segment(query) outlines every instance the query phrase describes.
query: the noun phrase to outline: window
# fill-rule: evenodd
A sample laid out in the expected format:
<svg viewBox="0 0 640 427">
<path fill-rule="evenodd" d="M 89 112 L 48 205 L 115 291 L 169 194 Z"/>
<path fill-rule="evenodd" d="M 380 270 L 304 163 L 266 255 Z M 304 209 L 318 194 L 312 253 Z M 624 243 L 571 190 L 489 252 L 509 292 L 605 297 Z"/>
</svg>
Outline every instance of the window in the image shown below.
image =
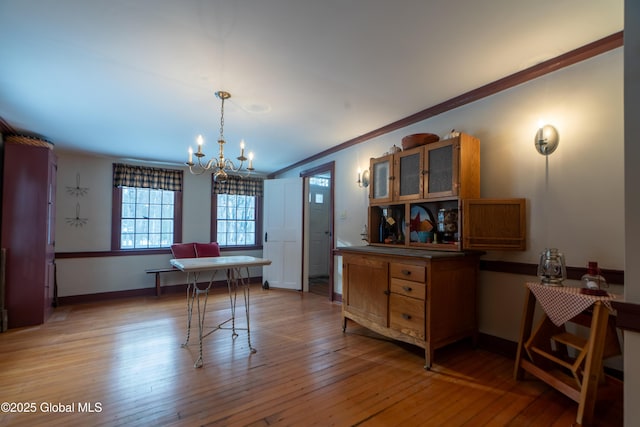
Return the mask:
<svg viewBox="0 0 640 427">
<path fill-rule="evenodd" d="M 309 184 L 313 186 L 325 187 L 328 188 L 329 186 L 330 180 L 327 178 L 313 176 L 309 178 Z"/>
<path fill-rule="evenodd" d="M 120 249 L 129 249 L 152 248 L 170 247 L 173 242 L 174 229 L 175 191 L 122 186 Z"/>
<path fill-rule="evenodd" d="M 243 178 L 235 176 L 229 176 L 226 182 L 216 182 L 212 177 L 212 200 L 211 241 L 216 241 L 220 246 L 229 248 L 233 247 L 240 248 L 256 247 L 261 245 L 261 225 L 263 180 L 259 178 Z"/>
<path fill-rule="evenodd" d="M 118 164 L 114 164 L 113 208 L 112 219 L 112 250 L 142 250 L 168 248 L 174 243 L 182 241 L 182 171 Z"/>
<path fill-rule="evenodd" d="M 251 246 L 256 245 L 256 197 L 252 196 L 223 194 L 217 194 L 217 242 L 222 246 Z"/>
</svg>

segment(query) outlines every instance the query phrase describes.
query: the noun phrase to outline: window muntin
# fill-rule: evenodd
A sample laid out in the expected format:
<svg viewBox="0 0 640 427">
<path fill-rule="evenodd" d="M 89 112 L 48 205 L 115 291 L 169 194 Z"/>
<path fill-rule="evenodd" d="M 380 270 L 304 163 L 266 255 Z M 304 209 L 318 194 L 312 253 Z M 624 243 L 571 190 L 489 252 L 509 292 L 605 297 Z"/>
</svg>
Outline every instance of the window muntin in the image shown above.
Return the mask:
<svg viewBox="0 0 640 427">
<path fill-rule="evenodd" d="M 120 236 L 120 249 L 169 248 L 174 242 L 176 196 L 175 191 L 135 187 L 121 186 L 122 194 Z"/>
</svg>

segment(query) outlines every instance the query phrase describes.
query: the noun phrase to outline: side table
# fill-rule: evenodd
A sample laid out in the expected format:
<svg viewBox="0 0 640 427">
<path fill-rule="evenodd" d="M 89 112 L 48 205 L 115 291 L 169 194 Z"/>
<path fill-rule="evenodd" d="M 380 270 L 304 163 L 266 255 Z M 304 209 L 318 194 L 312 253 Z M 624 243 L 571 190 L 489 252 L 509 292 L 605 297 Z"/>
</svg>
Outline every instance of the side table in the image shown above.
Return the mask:
<svg viewBox="0 0 640 427">
<path fill-rule="evenodd" d="M 621 352 L 613 320 L 609 315 L 614 312 L 609 301 L 622 299 L 616 295 L 597 296 L 582 294 L 580 288 L 546 286 L 538 283 L 527 283 L 525 301 L 514 371 L 515 380 L 523 380 L 525 371 L 545 382 L 578 403 L 576 423 L 588 425 L 592 422 L 596 400 L 600 397 L 604 397 L 608 385 L 603 372 L 603 360 Z M 565 325 L 568 321 L 591 328 L 587 339 L 582 338 L 566 331 Z M 545 315 L 532 333 L 532 328 L 536 300 L 542 307 Z M 568 346 L 575 350 L 576 357 L 569 357 Z"/>
</svg>

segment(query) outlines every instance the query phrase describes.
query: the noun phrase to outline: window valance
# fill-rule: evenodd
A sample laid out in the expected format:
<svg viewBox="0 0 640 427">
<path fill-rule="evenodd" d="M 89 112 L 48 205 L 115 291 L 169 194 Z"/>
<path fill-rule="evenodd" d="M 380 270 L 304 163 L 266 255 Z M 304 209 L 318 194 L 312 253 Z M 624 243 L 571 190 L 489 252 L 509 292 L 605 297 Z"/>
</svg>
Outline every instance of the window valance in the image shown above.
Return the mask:
<svg viewBox="0 0 640 427">
<path fill-rule="evenodd" d="M 251 177 L 242 177 L 233 175 L 229 175 L 226 182 L 216 182 L 213 178 L 213 173 L 212 176 L 212 182 L 213 194 L 226 194 L 250 196 L 263 196 L 263 178 Z"/>
<path fill-rule="evenodd" d="M 158 189 L 174 191 L 182 191 L 183 174 L 183 170 L 176 170 L 121 164 L 122 163 L 113 163 L 113 183 L 114 187 L 119 187 L 124 186 L 146 188 Z"/>
</svg>

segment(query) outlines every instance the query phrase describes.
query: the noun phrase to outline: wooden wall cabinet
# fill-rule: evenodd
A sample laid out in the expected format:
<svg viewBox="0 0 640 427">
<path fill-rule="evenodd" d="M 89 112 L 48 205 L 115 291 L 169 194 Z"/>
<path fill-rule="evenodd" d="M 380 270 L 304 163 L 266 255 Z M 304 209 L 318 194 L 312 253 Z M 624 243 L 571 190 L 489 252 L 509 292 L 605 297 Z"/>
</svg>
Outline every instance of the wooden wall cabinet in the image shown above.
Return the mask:
<svg viewBox="0 0 640 427">
<path fill-rule="evenodd" d="M 462 133 L 457 137 L 440 141 L 370 160 L 371 175 L 370 204 L 381 204 L 411 200 L 449 197 L 478 198 L 480 194 L 480 147 L 478 139 Z"/>
<path fill-rule="evenodd" d="M 451 251 L 476 250 L 526 250 L 526 201 L 522 199 L 480 199 L 480 144 L 478 138 L 462 133 L 457 137 L 440 141 L 397 153 L 370 160 L 371 182 L 368 216 L 369 244 Z M 454 233 L 440 233 L 437 227 L 438 215 L 440 210 L 453 211 L 458 215 Z M 387 216 L 392 216 L 397 224 L 393 238 L 386 242 L 380 237 L 380 226 L 386 211 Z M 424 241 L 418 235 L 419 223 L 426 219 L 433 223 L 435 235 Z"/>
<path fill-rule="evenodd" d="M 429 369 L 432 365 L 434 350 L 466 337 L 477 338 L 476 285 L 480 253 L 453 253 L 406 250 L 401 253 L 388 247 L 343 247 L 343 298 L 342 311 L 344 332 L 350 319 L 382 335 L 418 346 L 425 350 L 425 368 Z"/>
<path fill-rule="evenodd" d="M 55 204 L 57 163 L 55 154 L 46 142 L 42 142 L 42 146 L 11 142 L 12 136 L 5 138 L 4 151 L 4 164 L 1 244 L 6 250 L 6 306 L 8 317 L 8 327 L 12 328 L 42 324 L 52 313 L 55 283 Z"/>
</svg>

